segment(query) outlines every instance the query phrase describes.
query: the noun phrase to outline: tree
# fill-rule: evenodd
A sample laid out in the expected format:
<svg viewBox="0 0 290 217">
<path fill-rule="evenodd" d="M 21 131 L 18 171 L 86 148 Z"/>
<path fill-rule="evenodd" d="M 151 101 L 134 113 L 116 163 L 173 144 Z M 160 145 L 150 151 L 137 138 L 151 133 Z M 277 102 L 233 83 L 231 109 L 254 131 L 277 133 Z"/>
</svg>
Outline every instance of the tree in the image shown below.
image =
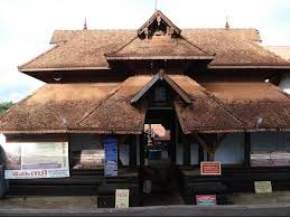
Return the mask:
<svg viewBox="0 0 290 217">
<path fill-rule="evenodd" d="M 2 102 L 4 103 L 0 103 L 0 114 L 4 112 L 10 108 L 13 104 L 12 102 Z"/>
</svg>

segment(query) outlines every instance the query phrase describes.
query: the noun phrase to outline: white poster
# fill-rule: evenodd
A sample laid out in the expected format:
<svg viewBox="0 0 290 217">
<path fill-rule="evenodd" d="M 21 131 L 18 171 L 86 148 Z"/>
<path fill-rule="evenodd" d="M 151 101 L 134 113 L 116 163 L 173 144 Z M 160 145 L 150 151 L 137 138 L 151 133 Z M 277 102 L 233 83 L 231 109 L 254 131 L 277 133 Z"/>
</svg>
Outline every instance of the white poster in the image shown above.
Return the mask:
<svg viewBox="0 0 290 217">
<path fill-rule="evenodd" d="M 36 143 L 30 142 L 23 143 L 7 143 L 2 146 L 5 152 L 5 158 L 6 163 L 5 178 L 8 179 L 23 179 L 46 178 L 57 178 L 68 177 L 70 176 L 69 171 L 68 142 L 40 142 Z"/>
<path fill-rule="evenodd" d="M 128 208 L 129 206 L 129 189 L 116 189 L 115 196 L 115 208 Z"/>
</svg>

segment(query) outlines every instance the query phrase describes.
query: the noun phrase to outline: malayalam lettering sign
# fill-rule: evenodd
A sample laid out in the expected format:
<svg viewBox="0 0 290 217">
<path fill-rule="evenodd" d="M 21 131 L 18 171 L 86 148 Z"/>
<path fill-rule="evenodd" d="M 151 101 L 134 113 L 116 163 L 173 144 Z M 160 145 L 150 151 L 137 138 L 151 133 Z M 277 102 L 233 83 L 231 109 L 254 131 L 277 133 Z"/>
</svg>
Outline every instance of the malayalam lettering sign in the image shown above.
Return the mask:
<svg viewBox="0 0 290 217">
<path fill-rule="evenodd" d="M 271 181 L 255 181 L 254 186 L 255 184 L 255 192 L 259 194 L 260 193 L 272 193 L 272 185 Z"/>
<path fill-rule="evenodd" d="M 104 175 L 108 177 L 113 176 L 117 176 L 118 174 L 118 156 L 117 143 L 117 139 L 113 137 L 109 137 L 103 140 L 104 144 L 105 156 Z"/>
<path fill-rule="evenodd" d="M 196 195 L 196 205 L 201 206 L 213 206 L 217 205 L 217 202 L 216 195 Z"/>
<path fill-rule="evenodd" d="M 26 142 L 24 143 L 6 143 L 2 146 L 4 150 L 5 154 L 5 160 L 6 166 L 5 175 L 5 179 L 23 179 L 46 178 L 57 178 L 68 177 L 70 176 L 69 171 L 68 142 Z"/>
<path fill-rule="evenodd" d="M 117 189 L 115 193 L 115 208 L 128 208 L 129 206 L 129 189 Z"/>
<path fill-rule="evenodd" d="M 221 175 L 222 171 L 221 173 L 221 162 L 216 161 L 214 162 L 207 161 L 205 162 L 201 162 L 200 167 L 200 174 L 203 175 L 212 176 L 216 176 Z"/>
</svg>

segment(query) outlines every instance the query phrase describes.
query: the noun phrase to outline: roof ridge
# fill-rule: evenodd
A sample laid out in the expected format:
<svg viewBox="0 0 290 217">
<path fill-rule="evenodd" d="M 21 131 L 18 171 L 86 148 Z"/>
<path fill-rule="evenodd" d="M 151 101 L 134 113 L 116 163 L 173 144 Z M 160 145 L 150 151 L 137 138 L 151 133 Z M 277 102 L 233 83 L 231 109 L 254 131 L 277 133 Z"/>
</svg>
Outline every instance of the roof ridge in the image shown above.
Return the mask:
<svg viewBox="0 0 290 217">
<path fill-rule="evenodd" d="M 110 94 L 109 93 L 107 97 L 106 97 L 99 103 L 89 112 L 86 113 L 80 120 L 76 122 L 76 125 L 80 124 L 89 116 L 94 113 L 94 111 L 102 105 L 108 100 L 112 97 L 125 85 L 124 83 L 128 81 L 128 80 L 134 78 L 132 77 L 136 77 L 139 75 L 134 75 L 129 77 L 121 83 L 120 83 L 118 87 L 117 87 L 113 90 L 112 90 Z"/>
<path fill-rule="evenodd" d="M 246 27 L 234 28 L 226 29 L 223 27 L 188 27 L 189 28 L 185 27 L 187 28 L 181 28 L 181 30 L 220 30 L 229 31 L 250 30 L 254 30 L 259 31 L 257 28 L 253 27 Z M 53 31 L 70 31 L 75 32 L 80 31 L 78 32 L 85 31 L 121 31 L 136 31 L 139 29 L 137 28 L 95 28 L 93 29 L 89 29 L 85 30 L 81 29 L 56 29 Z"/>
<path fill-rule="evenodd" d="M 204 87 L 197 82 L 195 83 L 200 87 L 202 92 L 204 93 L 217 103 L 220 107 L 222 109 L 231 116 L 238 122 L 241 122 L 239 123 L 243 125 L 241 126 L 245 126 L 245 123 L 239 118 L 235 116 L 233 112 L 229 109 L 227 109 L 225 104 Z M 193 79 L 187 76 L 189 79 L 193 80 Z"/>
<path fill-rule="evenodd" d="M 137 35 L 135 36 L 131 39 L 115 50 L 111 52 L 104 53 L 105 58 L 106 56 L 110 56 L 114 54 L 115 54 L 123 49 L 134 41 L 139 37 Z"/>
<path fill-rule="evenodd" d="M 117 87 L 108 94 L 107 97 L 104 98 L 101 102 L 97 103 L 97 105 L 92 108 L 91 111 L 90 111 L 83 115 L 83 117 L 78 121 L 77 121 L 75 125 L 79 125 L 80 124 L 89 116 L 94 113 L 94 111 L 107 101 L 107 100 L 116 94 L 120 89 L 123 84 L 127 79 L 124 81 Z"/>
</svg>

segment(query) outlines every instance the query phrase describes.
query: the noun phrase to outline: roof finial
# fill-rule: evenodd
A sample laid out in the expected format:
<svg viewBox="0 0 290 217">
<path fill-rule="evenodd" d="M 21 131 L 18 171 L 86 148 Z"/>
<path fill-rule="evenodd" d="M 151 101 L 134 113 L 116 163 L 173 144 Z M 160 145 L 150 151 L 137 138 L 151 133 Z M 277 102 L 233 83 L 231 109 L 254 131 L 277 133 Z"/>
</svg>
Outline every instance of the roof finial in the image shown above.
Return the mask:
<svg viewBox="0 0 290 217">
<path fill-rule="evenodd" d="M 155 0 L 155 11 L 159 10 L 158 9 L 158 0 Z"/>
<path fill-rule="evenodd" d="M 83 30 L 87 30 L 87 21 L 86 16 L 84 22 Z"/>
<path fill-rule="evenodd" d="M 228 30 L 230 29 L 229 18 L 227 15 L 226 18 L 225 29 Z"/>
</svg>

